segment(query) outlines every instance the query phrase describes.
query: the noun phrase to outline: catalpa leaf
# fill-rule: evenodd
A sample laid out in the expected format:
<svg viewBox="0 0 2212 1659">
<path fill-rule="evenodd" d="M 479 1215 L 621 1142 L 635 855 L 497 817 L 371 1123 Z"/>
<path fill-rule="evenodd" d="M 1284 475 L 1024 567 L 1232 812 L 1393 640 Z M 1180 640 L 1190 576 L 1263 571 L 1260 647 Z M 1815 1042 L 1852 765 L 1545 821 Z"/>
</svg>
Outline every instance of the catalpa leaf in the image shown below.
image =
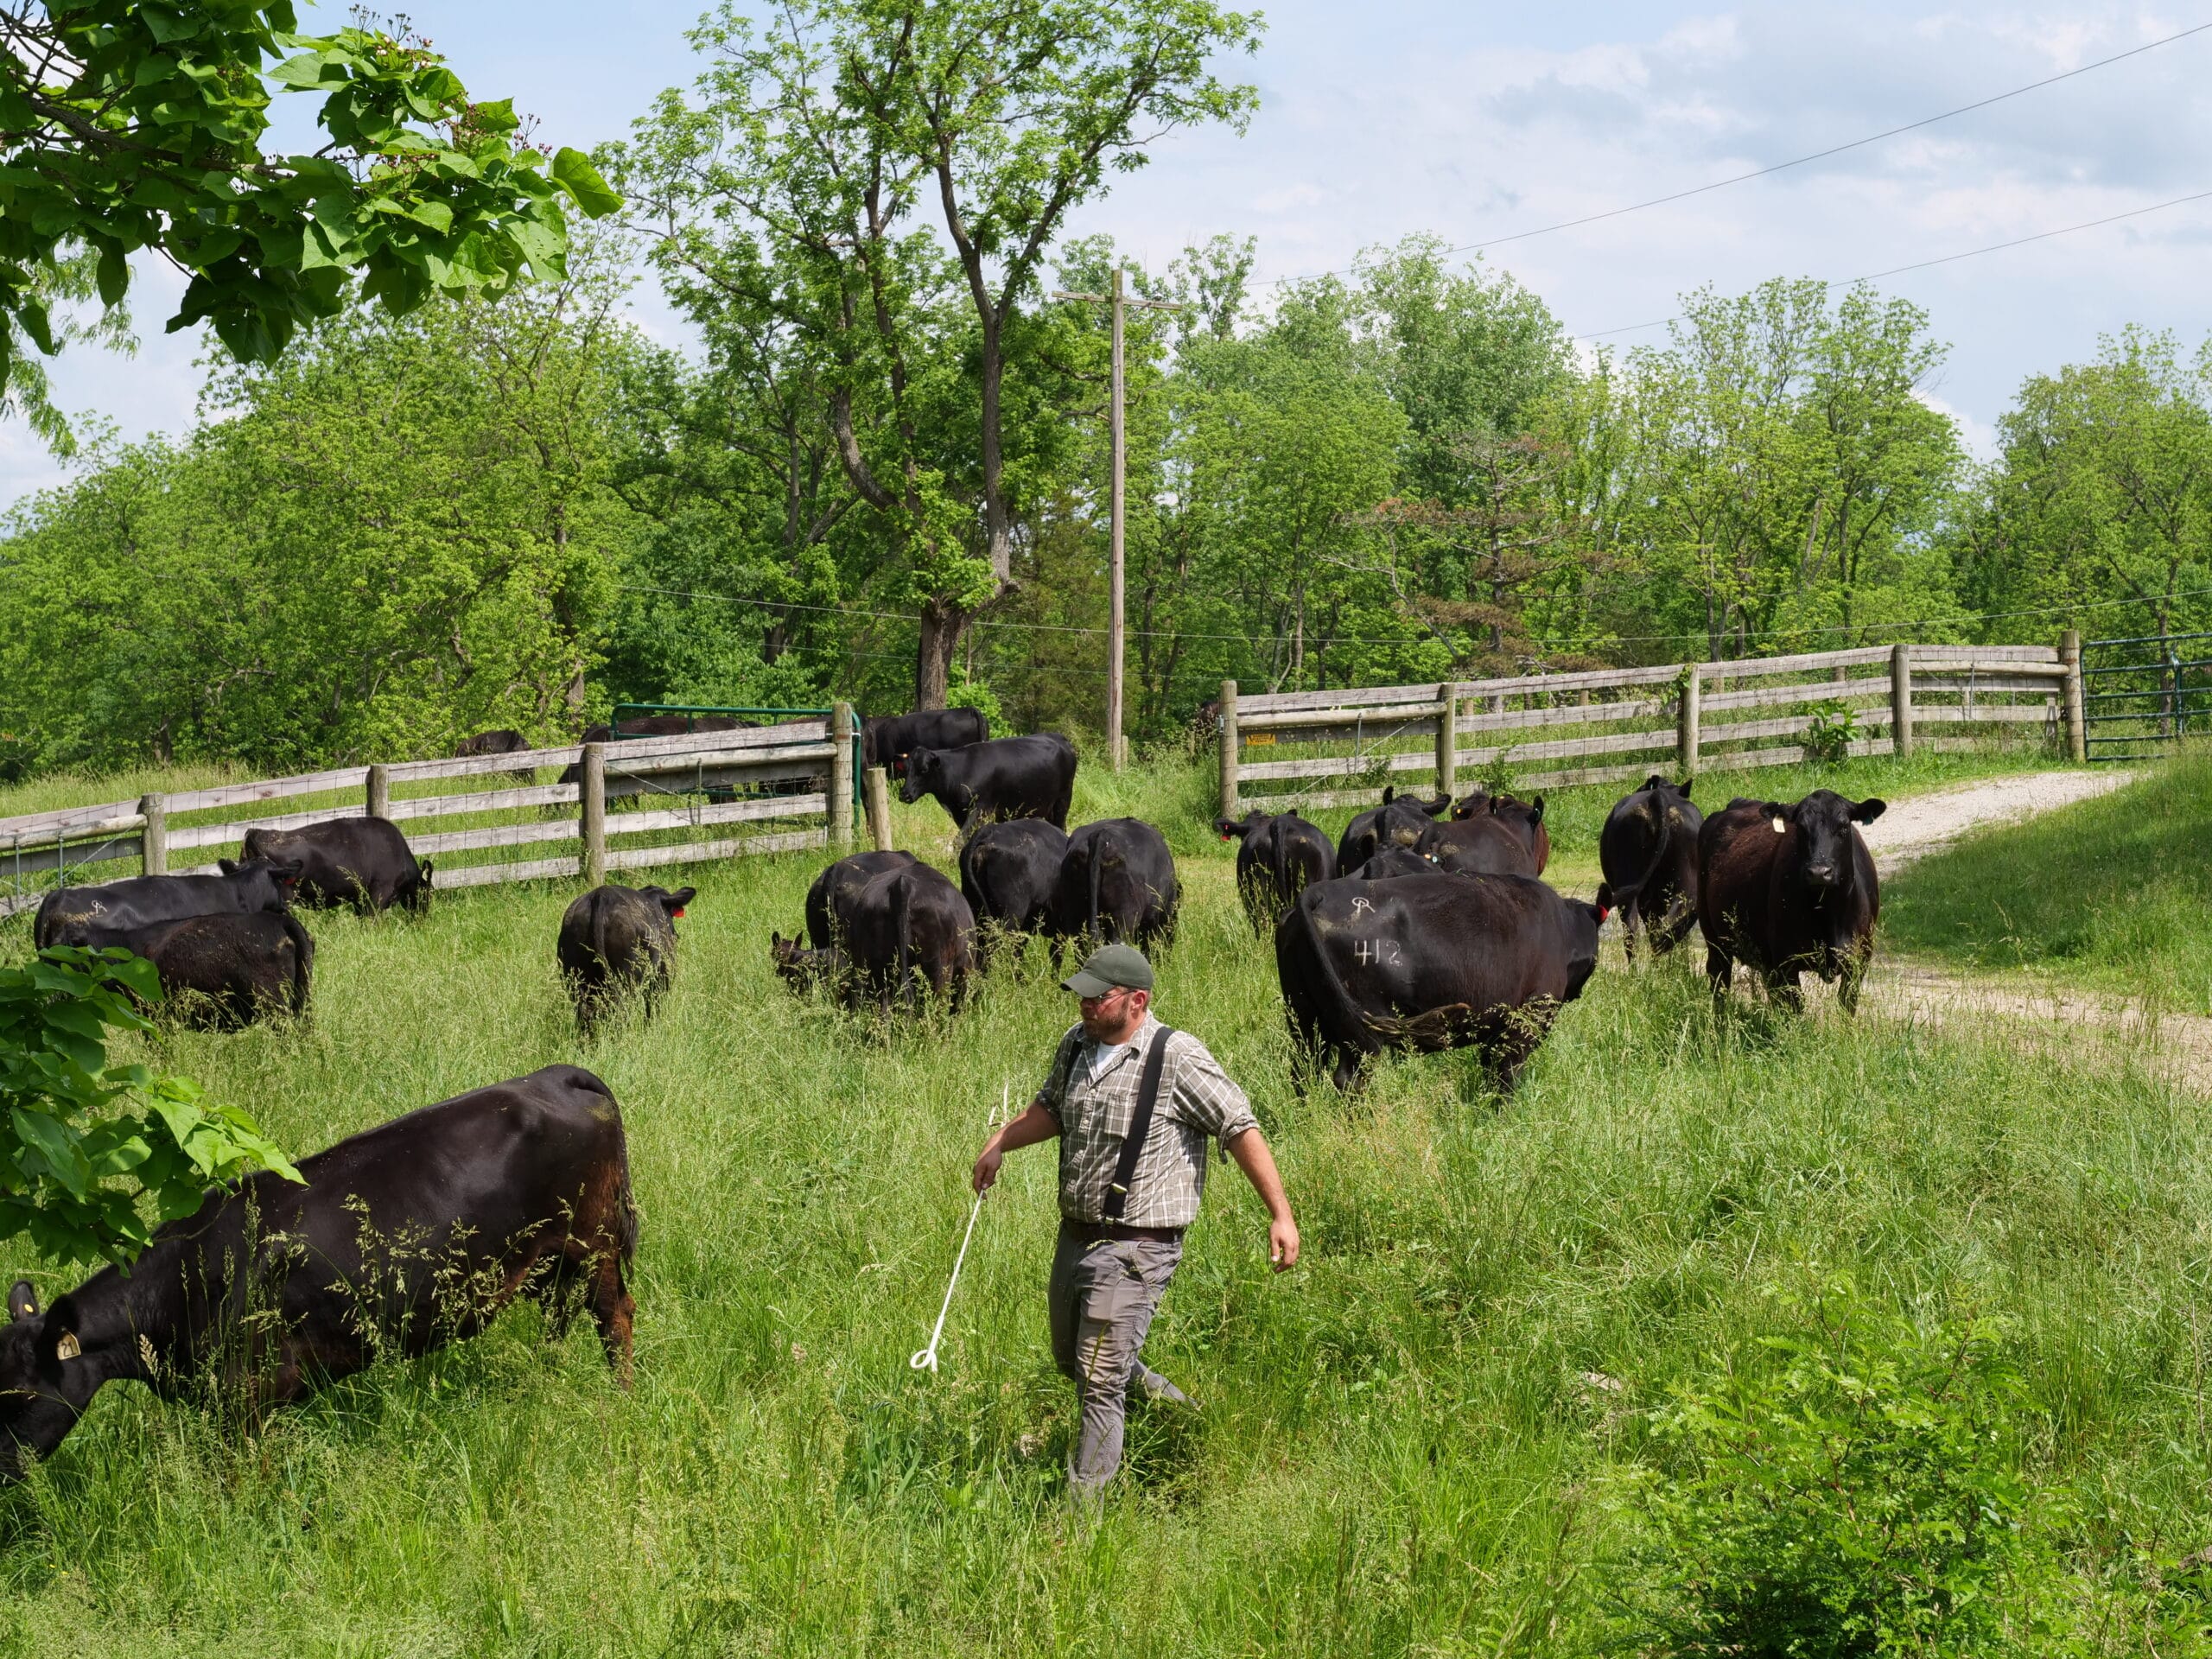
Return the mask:
<svg viewBox="0 0 2212 1659">
<path fill-rule="evenodd" d="M 597 219 L 615 212 L 622 206 L 622 198 L 607 185 L 583 152 L 566 146 L 556 151 L 550 170 L 551 175 L 588 216 Z"/>
</svg>

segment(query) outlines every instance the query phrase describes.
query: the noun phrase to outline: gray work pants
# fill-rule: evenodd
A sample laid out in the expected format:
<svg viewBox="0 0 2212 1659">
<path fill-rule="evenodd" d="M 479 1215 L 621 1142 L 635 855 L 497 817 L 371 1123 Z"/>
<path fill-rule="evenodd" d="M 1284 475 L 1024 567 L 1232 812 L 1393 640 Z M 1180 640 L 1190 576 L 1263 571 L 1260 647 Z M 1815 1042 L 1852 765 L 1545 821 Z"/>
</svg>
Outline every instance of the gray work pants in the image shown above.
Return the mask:
<svg viewBox="0 0 2212 1659">
<path fill-rule="evenodd" d="M 1143 1365 L 1140 1355 L 1150 1323 L 1182 1254 L 1182 1243 L 1145 1239 L 1089 1243 L 1090 1229 L 1063 1222 L 1048 1287 L 1052 1342 L 1056 1363 L 1077 1385 L 1081 1412 L 1080 1428 L 1070 1469 L 1071 1487 L 1079 1497 L 1096 1497 L 1119 1468 L 1122 1455 L 1127 1396 L 1138 1387 L 1165 1384 Z"/>
</svg>

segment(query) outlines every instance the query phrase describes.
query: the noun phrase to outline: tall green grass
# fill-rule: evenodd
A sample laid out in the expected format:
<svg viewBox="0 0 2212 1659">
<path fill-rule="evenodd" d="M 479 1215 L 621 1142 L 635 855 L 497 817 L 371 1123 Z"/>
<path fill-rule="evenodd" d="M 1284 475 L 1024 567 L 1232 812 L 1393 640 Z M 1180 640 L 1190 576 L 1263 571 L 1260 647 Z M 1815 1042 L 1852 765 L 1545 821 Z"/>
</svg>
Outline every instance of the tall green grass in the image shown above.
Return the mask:
<svg viewBox="0 0 2212 1659">
<path fill-rule="evenodd" d="M 614 1388 L 588 1327 L 550 1348 L 526 1308 L 470 1344 L 357 1377 L 261 1424 L 114 1387 L 31 1484 L 0 1497 L 0 1642 L 9 1652 L 98 1655 L 1585 1654 L 1634 1637 L 1617 1570 L 1641 1535 L 1618 1475 L 1646 1452 L 1645 1413 L 1793 1319 L 1783 1293 L 1838 1270 L 1913 1318 L 1998 1317 L 2024 1380 L 2015 1408 L 2050 1573 L 2009 1586 L 2002 1618 L 2024 1651 L 2189 1652 L 2185 1554 L 2212 1540 L 2212 1446 L 2199 1393 L 2212 1325 L 2204 1264 L 2212 1155 L 2202 1106 L 2114 1051 L 2079 1044 L 2056 1058 L 1989 1034 L 1748 1011 L 1719 1031 L 1688 963 L 1629 973 L 1611 958 L 1507 1100 L 1488 1096 L 1465 1056 L 1391 1063 L 1357 1100 L 1295 1092 L 1271 957 L 1236 905 L 1229 852 L 1203 830 L 1204 779 L 1086 778 L 1078 817 L 1136 810 L 1168 819 L 1188 887 L 1181 938 L 1162 965 L 1162 1016 L 1203 1036 L 1248 1088 L 1283 1163 L 1307 1255 L 1289 1275 L 1267 1271 L 1263 1214 L 1231 1166 L 1221 1166 L 1147 1355 L 1204 1403 L 1197 1415 L 1139 1410 L 1126 1490 L 1091 1528 L 1062 1507 L 1073 1395 L 1050 1366 L 1041 1296 L 1054 1223 L 1051 1148 L 1014 1154 L 979 1224 L 935 1378 L 915 1374 L 969 1204 L 964 1174 L 1003 1086 L 1021 1101 L 1071 1014 L 1040 959 L 990 978 L 969 1011 L 880 1027 L 788 994 L 769 969 L 767 932 L 792 930 L 817 859 L 756 860 L 696 871 L 677 979 L 658 1018 L 580 1042 L 555 973 L 551 944 L 566 887 L 448 894 L 424 923 L 321 916 L 315 1012 L 302 1027 L 162 1038 L 163 1063 L 197 1076 L 302 1153 L 429 1101 L 557 1060 L 592 1065 L 622 1100 L 643 1218 L 636 1390 Z M 903 838 L 943 855 L 943 814 L 899 808 Z M 0 1269 L 60 1285 L 17 1249 Z"/>
<path fill-rule="evenodd" d="M 2198 753 L 2166 764 L 2113 793 L 2014 823 L 1990 827 L 1961 838 L 1956 846 L 1911 866 L 1885 887 L 1882 925 L 1886 945 L 1979 969 L 2026 969 L 2183 1011 L 2212 1014 L 2212 933 L 2206 923 L 2204 876 L 2212 858 L 2212 753 Z"/>
</svg>

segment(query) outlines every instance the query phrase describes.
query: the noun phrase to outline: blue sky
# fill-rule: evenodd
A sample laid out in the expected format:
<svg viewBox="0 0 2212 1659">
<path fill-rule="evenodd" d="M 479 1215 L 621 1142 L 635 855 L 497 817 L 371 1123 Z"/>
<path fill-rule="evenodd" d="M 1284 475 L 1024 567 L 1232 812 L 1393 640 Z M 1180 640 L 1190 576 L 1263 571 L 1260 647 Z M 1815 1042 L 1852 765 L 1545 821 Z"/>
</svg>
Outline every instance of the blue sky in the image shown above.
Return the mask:
<svg viewBox="0 0 2212 1659">
<path fill-rule="evenodd" d="M 1268 5 L 1265 44 L 1242 71 L 1262 92 L 1249 131 L 1176 134 L 1072 228 L 1107 232 L 1147 264 L 1217 232 L 1257 237 L 1262 277 L 1344 267 L 1362 248 L 1422 231 L 1470 243 L 1678 190 L 1908 122 L 2211 20 L 2202 14 L 2137 6 L 1757 6 L 1722 9 L 1662 4 L 1294 3 Z M 1594 334 L 1669 315 L 1676 294 L 1705 283 L 1737 291 L 1775 274 L 1842 278 L 2116 213 L 2212 186 L 2212 31 L 1995 107 L 1826 162 L 1677 204 L 1492 250 L 1485 257 L 1540 292 L 1572 333 Z M 1980 448 L 2024 377 L 2094 353 L 2099 334 L 2133 322 L 2177 330 L 2193 347 L 2212 327 L 2212 200 L 1884 283 L 1927 308 L 1951 356 L 1931 394 Z M 416 0 L 413 16 L 479 96 L 512 96 L 552 142 L 585 146 L 621 135 L 658 90 L 692 78 L 687 31 L 700 0 L 634 0 L 619 8 L 563 0 Z M 135 291 L 144 351 L 134 360 L 79 353 L 54 369 L 63 406 L 113 422 L 128 436 L 188 426 L 200 378 L 195 340 L 158 333 L 180 284 L 151 270 Z M 13 499 L 59 473 L 18 423 L 0 430 L 0 499 Z M 681 325 L 647 290 L 635 315 L 654 334 L 681 339 Z M 327 27 L 343 14 L 326 6 L 305 24 Z M 1653 330 L 1613 337 L 1621 346 L 1664 337 Z"/>
</svg>

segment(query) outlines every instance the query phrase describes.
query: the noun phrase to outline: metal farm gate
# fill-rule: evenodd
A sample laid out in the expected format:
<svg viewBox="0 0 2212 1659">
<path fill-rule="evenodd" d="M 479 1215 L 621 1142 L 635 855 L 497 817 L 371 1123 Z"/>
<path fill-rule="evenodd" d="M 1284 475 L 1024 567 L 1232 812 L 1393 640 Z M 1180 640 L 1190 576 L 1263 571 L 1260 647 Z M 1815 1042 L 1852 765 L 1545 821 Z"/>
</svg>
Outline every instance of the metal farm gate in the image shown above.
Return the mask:
<svg viewBox="0 0 2212 1659">
<path fill-rule="evenodd" d="M 2082 647 L 2087 758 L 2092 763 L 2129 761 L 2158 757 L 2190 735 L 2212 734 L 2212 632 L 2090 640 Z"/>
</svg>

